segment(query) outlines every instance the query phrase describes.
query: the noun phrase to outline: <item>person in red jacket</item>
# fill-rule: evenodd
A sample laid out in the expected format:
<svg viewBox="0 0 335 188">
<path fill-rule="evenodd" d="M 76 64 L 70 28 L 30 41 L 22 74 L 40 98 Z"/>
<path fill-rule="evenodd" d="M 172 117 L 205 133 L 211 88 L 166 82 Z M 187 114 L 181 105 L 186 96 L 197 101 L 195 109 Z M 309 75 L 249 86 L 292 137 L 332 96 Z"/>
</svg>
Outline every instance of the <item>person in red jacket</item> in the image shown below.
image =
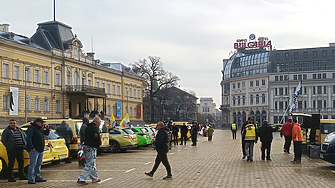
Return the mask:
<svg viewBox="0 0 335 188">
<path fill-rule="evenodd" d="M 285 138 L 284 151 L 285 152 L 283 153 L 290 154 L 289 152 L 291 144 L 292 138 L 292 127 L 293 129 L 292 119 L 288 119 L 288 121 L 284 124 L 283 125 L 281 131 L 281 137 L 284 136 Z"/>
</svg>

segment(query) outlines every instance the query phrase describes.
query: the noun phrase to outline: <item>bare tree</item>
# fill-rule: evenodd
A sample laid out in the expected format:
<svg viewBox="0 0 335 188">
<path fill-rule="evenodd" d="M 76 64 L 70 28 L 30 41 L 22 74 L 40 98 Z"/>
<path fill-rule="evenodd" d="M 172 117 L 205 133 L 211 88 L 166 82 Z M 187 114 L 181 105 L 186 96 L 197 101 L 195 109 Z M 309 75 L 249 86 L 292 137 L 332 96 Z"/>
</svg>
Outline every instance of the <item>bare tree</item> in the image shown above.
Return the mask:
<svg viewBox="0 0 335 188">
<path fill-rule="evenodd" d="M 143 85 L 146 96 L 144 97 L 149 97 L 150 99 L 151 112 L 150 110 L 151 117 L 151 122 L 154 122 L 154 102 L 153 102 L 155 94 L 162 88 L 168 88 L 176 85 L 179 78 L 171 73 L 163 69 L 163 63 L 161 62 L 161 58 L 157 56 L 150 56 L 148 57 L 149 61 L 146 59 L 139 60 L 138 62 L 131 63 L 130 65 L 133 71 L 137 74 L 145 78 L 144 84 Z"/>
</svg>

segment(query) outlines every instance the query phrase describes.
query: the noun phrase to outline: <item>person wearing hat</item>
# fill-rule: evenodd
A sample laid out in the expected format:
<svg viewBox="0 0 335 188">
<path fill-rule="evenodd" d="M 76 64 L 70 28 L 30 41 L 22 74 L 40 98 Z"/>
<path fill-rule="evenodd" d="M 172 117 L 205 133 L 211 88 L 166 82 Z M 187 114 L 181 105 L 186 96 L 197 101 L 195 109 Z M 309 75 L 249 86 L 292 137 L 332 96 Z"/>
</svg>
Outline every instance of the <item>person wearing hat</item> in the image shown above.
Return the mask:
<svg viewBox="0 0 335 188">
<path fill-rule="evenodd" d="M 60 134 L 65 140 L 67 148 L 70 149 L 70 144 L 73 139 L 73 134 L 72 130 L 66 122 L 65 120 L 63 121 L 62 121 L 60 126 L 57 127 L 56 132 Z M 65 163 L 72 163 L 70 162 L 69 157 L 65 159 Z"/>
<path fill-rule="evenodd" d="M 27 150 L 29 153 L 30 158 L 30 162 L 28 170 L 28 184 L 34 184 L 37 182 L 45 182 L 48 180 L 42 179 L 40 171 L 43 158 L 43 154 L 45 145 L 45 140 L 44 135 L 49 135 L 50 132 L 48 124 L 45 124 L 45 121 L 41 118 L 37 118 L 32 122 L 27 131 Z M 33 177 L 36 172 L 35 182 L 33 178 Z"/>
</svg>

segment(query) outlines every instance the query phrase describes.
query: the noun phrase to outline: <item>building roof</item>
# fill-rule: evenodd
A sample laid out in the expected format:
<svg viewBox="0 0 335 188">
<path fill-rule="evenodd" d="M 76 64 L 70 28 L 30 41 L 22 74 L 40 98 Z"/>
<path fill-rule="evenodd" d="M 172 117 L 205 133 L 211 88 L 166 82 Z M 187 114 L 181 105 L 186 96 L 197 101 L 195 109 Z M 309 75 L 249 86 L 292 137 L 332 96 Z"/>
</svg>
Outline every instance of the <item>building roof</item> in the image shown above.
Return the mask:
<svg viewBox="0 0 335 188">
<path fill-rule="evenodd" d="M 37 29 L 35 33 L 31 38 L 32 39 L 37 43 L 44 48 L 48 50 L 55 48 L 63 51 L 69 49 L 69 42 L 70 42 L 75 38 L 72 32 L 72 27 L 69 26 L 63 23 L 56 21 L 49 21 L 47 22 L 39 23 Z"/>
</svg>

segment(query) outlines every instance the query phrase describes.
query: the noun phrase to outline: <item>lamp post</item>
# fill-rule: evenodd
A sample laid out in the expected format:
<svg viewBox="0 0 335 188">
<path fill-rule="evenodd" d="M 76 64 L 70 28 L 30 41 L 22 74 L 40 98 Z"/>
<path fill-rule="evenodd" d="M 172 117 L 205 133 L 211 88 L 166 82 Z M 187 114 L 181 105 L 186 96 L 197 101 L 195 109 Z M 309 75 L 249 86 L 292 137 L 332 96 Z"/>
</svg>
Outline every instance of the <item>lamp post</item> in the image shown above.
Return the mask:
<svg viewBox="0 0 335 188">
<path fill-rule="evenodd" d="M 27 79 L 27 71 L 28 71 L 26 67 L 25 70 L 25 123 L 27 123 L 27 89 L 26 85 Z"/>
</svg>

